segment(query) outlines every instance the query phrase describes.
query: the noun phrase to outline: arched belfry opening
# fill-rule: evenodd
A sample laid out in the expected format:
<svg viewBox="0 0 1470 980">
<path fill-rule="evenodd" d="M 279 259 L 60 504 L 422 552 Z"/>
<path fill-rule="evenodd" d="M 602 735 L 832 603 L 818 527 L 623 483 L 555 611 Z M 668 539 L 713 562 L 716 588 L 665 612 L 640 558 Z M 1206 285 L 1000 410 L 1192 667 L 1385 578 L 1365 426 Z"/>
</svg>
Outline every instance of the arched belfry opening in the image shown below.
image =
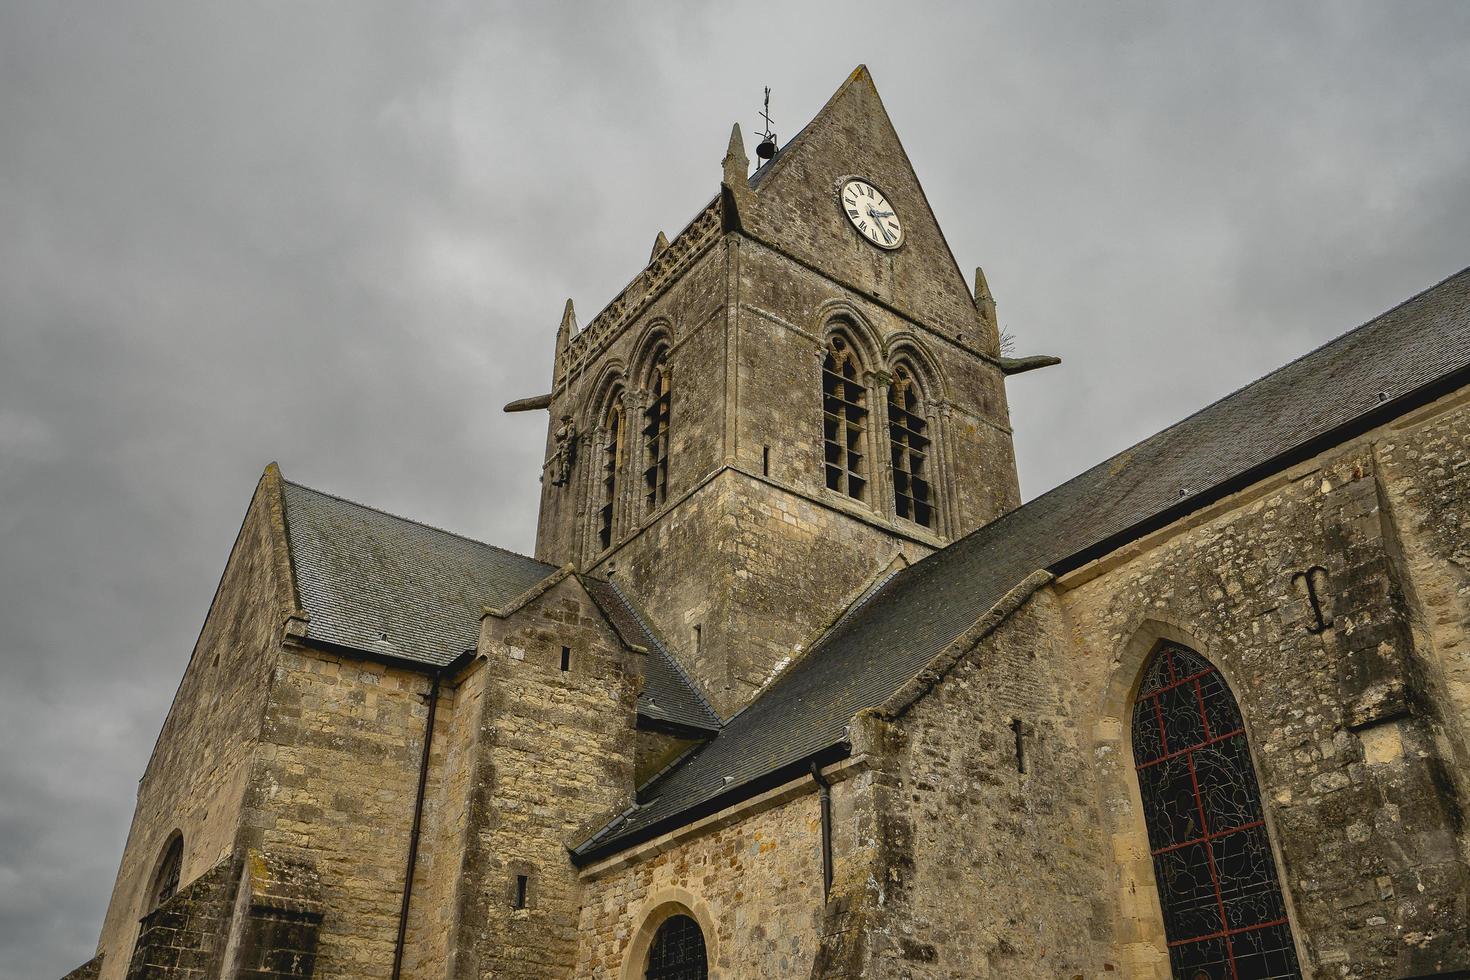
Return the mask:
<svg viewBox="0 0 1470 980">
<path fill-rule="evenodd" d="M 1133 752 L 1174 977 L 1184 980 L 1282 980 L 1301 977 L 1241 712 L 1221 673 L 1204 657 L 1183 645 L 1165 642 L 1155 650 L 1145 666 L 1132 713 Z"/>
<path fill-rule="evenodd" d="M 826 488 L 865 502 L 868 497 L 867 431 L 869 410 L 863 369 L 849 340 L 840 333 L 834 333 L 829 340 L 822 367 L 824 451 Z"/>
<path fill-rule="evenodd" d="M 601 470 L 598 482 L 597 535 L 597 548 L 599 552 L 610 548 L 615 539 L 624 455 L 625 430 L 623 392 L 618 388 L 609 399 L 602 414 L 599 435 L 601 459 Z"/>
<path fill-rule="evenodd" d="M 659 927 L 650 946 L 644 977 L 648 980 L 706 980 L 708 975 L 706 947 L 702 931 L 694 918 L 684 914 L 675 914 L 666 919 Z"/>
<path fill-rule="evenodd" d="M 894 490 L 895 513 L 901 519 L 932 529 L 938 525 L 930 450 L 931 440 L 923 395 L 913 368 L 901 361 L 894 369 L 889 387 L 888 414 L 890 457 Z"/>
</svg>

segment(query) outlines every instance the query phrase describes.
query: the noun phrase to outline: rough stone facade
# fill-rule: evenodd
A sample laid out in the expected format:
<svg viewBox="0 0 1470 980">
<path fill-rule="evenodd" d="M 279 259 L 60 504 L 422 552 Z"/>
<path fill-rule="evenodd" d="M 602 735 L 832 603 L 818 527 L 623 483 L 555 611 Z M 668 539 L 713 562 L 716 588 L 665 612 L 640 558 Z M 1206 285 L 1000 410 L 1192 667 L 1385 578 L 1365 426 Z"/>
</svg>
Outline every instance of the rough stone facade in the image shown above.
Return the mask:
<svg viewBox="0 0 1470 980">
<path fill-rule="evenodd" d="M 285 619 L 290 609 L 289 572 L 273 542 L 281 519 L 268 472 L 251 503 L 204 626 L 139 787 L 137 805 L 98 948 L 107 952 L 100 974 L 104 980 L 120 980 L 126 973 L 141 919 L 149 912 L 147 892 L 170 837 L 178 830 L 185 830 L 181 882 L 191 882 L 236 853 L 243 802 L 250 789 L 253 757 Z"/>
<path fill-rule="evenodd" d="M 999 591 L 980 591 L 985 565 L 944 583 L 926 571 L 1011 519 L 1020 507 L 1010 433 L 994 304 L 981 276 L 973 294 L 956 267 L 866 72 L 858 71 L 805 131 L 749 181 L 742 146 L 732 139 L 720 193 L 582 330 L 569 306 L 557 338 L 547 448 L 536 562 L 310 491 L 325 545 L 289 530 L 296 506 L 273 465 L 260 482 L 147 771 L 97 952 L 75 977 L 568 978 L 638 980 L 674 915 L 695 921 L 713 978 L 1169 978 L 1171 947 L 1134 755 L 1131 717 L 1145 664 L 1163 642 L 1189 648 L 1217 668 L 1239 707 L 1269 844 L 1302 977 L 1354 980 L 1470 975 L 1470 536 L 1470 361 L 1427 381 L 1419 402 L 1240 478 L 1220 494 L 1067 563 L 1037 557 Z M 821 363 L 836 330 L 863 365 L 870 483 L 862 500 L 826 487 Z M 886 439 L 888 389 L 902 364 L 919 379 L 937 507 L 932 529 L 898 518 Z M 889 252 L 864 244 L 832 202 L 840 181 L 860 173 L 878 184 L 904 217 L 908 243 Z M 792 746 L 761 741 L 732 763 L 716 751 L 750 717 L 785 725 L 800 765 L 770 762 Z M 643 434 L 661 370 L 672 379 L 666 493 L 659 495 L 657 444 Z M 433 604 L 471 549 L 489 572 L 469 586 L 473 607 Z M 832 661 L 823 642 L 878 621 L 863 657 Z M 968 591 L 987 606 L 945 633 L 942 589 Z M 1042 553 L 1019 534 L 990 555 L 990 565 Z M 909 619 L 882 625 L 900 587 L 909 589 Z M 621 398 L 622 453 L 606 438 L 609 409 Z M 719 711 L 705 727 L 675 709 L 700 708 L 697 690 Z M 800 727 L 835 704 L 845 709 L 827 730 Z M 687 792 L 673 816 L 635 820 Z M 406 617 L 430 647 L 408 653 Z M 1132 451 L 1107 464 L 1131 480 Z"/>
</svg>

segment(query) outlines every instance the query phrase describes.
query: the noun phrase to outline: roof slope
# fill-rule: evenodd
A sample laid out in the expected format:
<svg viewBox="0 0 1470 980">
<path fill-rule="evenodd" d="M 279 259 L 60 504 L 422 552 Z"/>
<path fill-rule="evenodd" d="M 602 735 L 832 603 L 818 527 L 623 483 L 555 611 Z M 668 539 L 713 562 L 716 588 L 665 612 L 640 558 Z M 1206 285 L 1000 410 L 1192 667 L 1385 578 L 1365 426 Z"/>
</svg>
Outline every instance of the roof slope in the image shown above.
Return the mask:
<svg viewBox="0 0 1470 980">
<path fill-rule="evenodd" d="M 506 604 L 557 570 L 552 565 L 283 480 L 287 533 L 302 606 L 310 616 L 307 638 L 441 667 L 477 644 L 483 607 Z"/>
<path fill-rule="evenodd" d="M 1153 522 L 1172 520 L 1206 501 L 1210 488 L 1226 489 L 1234 479 L 1258 479 L 1276 468 L 1272 461 L 1353 425 L 1375 424 L 1403 410 L 1413 394 L 1426 394 L 1447 378 L 1461 384 L 1470 362 L 1470 272 L 1468 268 L 1364 325 L 1230 395 L 902 571 L 857 612 L 840 624 L 698 753 L 645 790 L 642 804 L 575 849 L 579 861 L 608 853 L 742 796 L 742 789 L 796 767 L 818 752 L 840 749 L 849 720 L 861 710 L 881 704 L 1032 571 L 1068 567 L 1117 547 Z"/>
<path fill-rule="evenodd" d="M 717 731 L 721 724 L 720 718 L 686 675 L 644 613 L 616 584 L 588 578 L 583 583 L 625 642 L 648 650 L 645 683 L 639 702 L 639 713 L 647 719 L 710 732 Z"/>
<path fill-rule="evenodd" d="M 478 643 L 483 608 L 506 605 L 557 571 L 556 566 L 282 480 L 287 536 L 301 604 L 309 616 L 306 639 L 441 668 Z M 581 580 L 625 642 L 649 649 L 645 684 L 639 700 L 639 713 L 653 720 L 709 731 L 719 729 L 719 720 L 689 682 L 635 604 L 609 583 Z"/>
</svg>

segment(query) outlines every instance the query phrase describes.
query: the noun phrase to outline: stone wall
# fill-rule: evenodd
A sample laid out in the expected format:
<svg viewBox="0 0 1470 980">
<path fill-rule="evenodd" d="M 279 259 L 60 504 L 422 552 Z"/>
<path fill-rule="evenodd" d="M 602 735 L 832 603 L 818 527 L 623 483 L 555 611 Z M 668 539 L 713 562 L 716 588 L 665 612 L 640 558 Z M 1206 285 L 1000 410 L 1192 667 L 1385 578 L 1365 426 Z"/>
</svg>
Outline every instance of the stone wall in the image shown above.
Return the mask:
<svg viewBox="0 0 1470 980">
<path fill-rule="evenodd" d="M 740 266 L 739 372 L 737 457 L 749 471 L 760 472 L 764 447 L 770 446 L 770 475 L 817 499 L 827 499 L 823 460 L 821 370 L 829 327 L 839 325 L 852 342 L 864 371 L 870 373 L 868 399 L 871 426 L 869 499 L 860 504 L 870 517 L 890 525 L 896 533 L 930 541 L 953 540 L 1020 504 L 1004 378 L 996 363 L 951 333 L 905 317 L 892 308 L 837 285 L 785 255 L 756 242 L 742 242 Z M 931 446 L 931 471 L 942 519 L 932 532 L 895 517 L 886 423 L 887 379 L 900 362 L 911 366 L 921 387 Z"/>
<path fill-rule="evenodd" d="M 1421 695 L 1418 701 L 1461 800 L 1470 800 L 1470 542 L 1464 533 L 1470 498 L 1470 413 L 1463 408 L 1447 412 L 1433 411 L 1424 419 L 1413 418 L 1390 430 L 1374 447 L 1380 475 L 1379 503 L 1390 528 L 1389 542 L 1398 580 L 1402 584 L 1417 655 L 1414 665 Z M 1462 848 L 1470 853 L 1465 841 L 1468 830 L 1461 828 Z"/>
<path fill-rule="evenodd" d="M 426 791 L 420 843 L 416 864 L 405 951 L 404 976 L 418 980 L 454 976 L 455 937 L 459 928 L 465 854 L 472 820 L 481 797 L 475 792 L 476 780 L 483 775 L 477 765 L 479 740 L 486 721 L 484 713 L 487 672 L 479 662 L 441 690 L 430 760 L 430 775 Z"/>
<path fill-rule="evenodd" d="M 127 971 L 128 980 L 151 980 L 162 976 L 172 980 L 210 980 L 220 975 L 230 925 L 239 865 L 234 859 L 226 859 L 183 887 L 169 899 L 143 917 Z"/>
<path fill-rule="evenodd" d="M 1448 417 L 1347 444 L 1063 581 L 1063 599 L 1078 645 L 1074 653 L 1076 722 L 1094 734 L 1109 834 L 1122 882 L 1152 880 L 1128 746 L 1129 700 L 1143 661 L 1160 638 L 1184 643 L 1211 658 L 1231 685 L 1242 708 L 1296 937 L 1305 961 L 1324 975 L 1344 977 L 1405 976 L 1470 965 L 1470 938 L 1466 934 L 1467 873 L 1461 839 L 1465 801 L 1452 788 L 1447 719 L 1458 709 L 1442 697 L 1449 682 L 1424 683 L 1426 672 L 1447 678 L 1442 653 L 1462 644 L 1463 629 L 1452 610 L 1439 615 L 1440 642 L 1428 650 L 1412 624 L 1403 574 L 1440 579 L 1411 591 L 1443 596 L 1444 563 L 1428 561 L 1429 545 L 1396 541 L 1382 498 L 1421 505 L 1462 492 L 1448 487 L 1431 494 L 1396 484 L 1376 460 L 1375 441 L 1394 457 L 1443 452 L 1446 434 L 1465 431 L 1463 408 Z M 1145 901 L 1121 902 L 1118 933 L 1135 953 L 1161 940 L 1156 898 Z M 1437 489 L 1451 467 L 1421 457 L 1417 471 Z M 1323 620 L 1313 611 L 1301 575 L 1316 566 Z M 1442 551 L 1464 536 L 1458 528 L 1438 540 Z M 1409 519 L 1419 529 L 1436 523 Z"/>
<path fill-rule="evenodd" d="M 98 980 L 103 961 L 103 957 L 98 955 L 77 967 L 61 978 L 61 980 Z"/>
<path fill-rule="evenodd" d="M 250 767 L 285 617 L 292 604 L 284 564 L 277 474 L 272 467 L 263 478 L 250 505 L 205 622 L 138 789 L 137 804 L 98 947 L 105 956 L 101 970 L 103 980 L 120 980 L 128 966 L 140 918 L 146 913 L 147 891 L 171 834 L 179 829 L 184 843 L 181 882 L 192 881 L 234 854 Z"/>
<path fill-rule="evenodd" d="M 244 836 L 250 846 L 278 861 L 316 867 L 317 891 L 324 912 L 315 959 L 316 977 L 389 977 L 392 967 L 427 712 L 426 696 L 432 681 L 425 674 L 294 646 L 283 649 L 276 668 L 249 798 Z"/>
<path fill-rule="evenodd" d="M 568 975 L 576 958 L 582 889 L 566 848 L 632 802 L 634 757 L 633 730 L 644 655 L 624 649 L 576 578 L 567 578 L 504 619 L 486 615 L 479 649 L 484 658 L 484 705 L 469 796 L 451 960 L 454 977 L 542 978 Z M 569 670 L 561 670 L 563 646 L 570 649 Z"/>
<path fill-rule="evenodd" d="M 808 976 L 816 950 L 823 895 L 820 819 L 816 793 L 808 792 L 727 826 L 664 845 L 660 851 L 633 864 L 606 870 L 588 869 L 579 927 L 582 935 L 574 976 L 591 980 L 632 980 L 643 976 L 648 946 L 659 922 L 676 912 L 693 916 L 703 930 L 712 980 Z"/>
<path fill-rule="evenodd" d="M 1110 951 L 1109 877 L 1088 754 L 1073 721 L 1065 624 L 1056 598 L 1043 590 L 985 636 L 954 647 L 926 679 L 858 718 L 851 731 L 860 771 L 834 788 L 835 887 L 822 924 L 821 950 L 811 976 L 828 980 L 880 977 L 1091 977 L 1120 968 Z"/>
</svg>

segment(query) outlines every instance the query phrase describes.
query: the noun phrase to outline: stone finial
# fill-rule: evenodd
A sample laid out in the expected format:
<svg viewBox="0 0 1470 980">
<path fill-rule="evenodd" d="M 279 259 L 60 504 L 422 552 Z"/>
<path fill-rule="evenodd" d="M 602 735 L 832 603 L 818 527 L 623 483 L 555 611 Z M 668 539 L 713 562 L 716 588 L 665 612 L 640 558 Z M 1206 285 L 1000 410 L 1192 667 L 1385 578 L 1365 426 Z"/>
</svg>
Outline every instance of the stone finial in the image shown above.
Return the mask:
<svg viewBox="0 0 1470 980">
<path fill-rule="evenodd" d="M 578 332 L 578 328 L 573 300 L 569 297 L 566 302 L 557 335 L 556 348 L 558 352 L 564 350 L 568 345 L 572 336 Z"/>
<path fill-rule="evenodd" d="M 650 262 L 657 258 L 660 254 L 668 248 L 670 243 L 662 229 L 658 233 L 650 255 Z"/>
<path fill-rule="evenodd" d="M 977 266 L 975 274 L 974 299 L 977 305 L 988 308 L 993 318 L 994 300 L 982 267 Z"/>
<path fill-rule="evenodd" d="M 733 125 L 726 155 L 723 160 L 724 175 L 723 183 L 733 189 L 746 184 L 749 172 L 749 160 L 744 149 L 741 130 L 738 122 Z"/>
<path fill-rule="evenodd" d="M 996 306 L 983 269 L 977 266 L 975 271 L 974 304 L 976 323 L 981 341 L 980 348 L 993 355 L 999 355 L 1001 351 L 1001 339 L 996 312 Z"/>
<path fill-rule="evenodd" d="M 749 182 L 749 160 L 744 150 L 742 133 L 737 122 L 732 128 L 730 140 L 723 162 L 724 172 L 721 186 L 722 224 L 726 231 L 742 227 L 741 211 L 747 207 L 751 193 Z"/>
</svg>

